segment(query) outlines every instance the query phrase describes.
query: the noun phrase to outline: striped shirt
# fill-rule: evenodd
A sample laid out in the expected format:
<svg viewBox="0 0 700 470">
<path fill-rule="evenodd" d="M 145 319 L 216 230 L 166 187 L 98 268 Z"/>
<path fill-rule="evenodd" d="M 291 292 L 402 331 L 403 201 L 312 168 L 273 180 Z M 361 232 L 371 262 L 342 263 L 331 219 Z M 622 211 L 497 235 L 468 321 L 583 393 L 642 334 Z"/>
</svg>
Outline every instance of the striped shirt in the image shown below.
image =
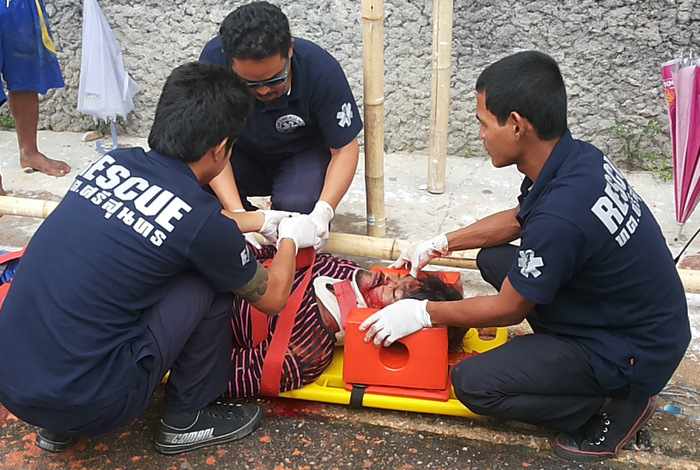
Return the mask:
<svg viewBox="0 0 700 470">
<path fill-rule="evenodd" d="M 354 262 L 326 254 L 318 254 L 312 269 L 312 281 L 307 288 L 295 320 L 288 348 L 283 362 L 280 388 L 281 392 L 300 388 L 316 380 L 331 362 L 336 341 L 334 333 L 323 323 L 312 282 L 317 276 L 327 276 L 341 280 L 350 279 L 359 268 Z M 233 333 L 233 345 L 231 355 L 233 373 L 228 385 L 228 395 L 233 398 L 253 397 L 259 395 L 263 360 L 270 344 L 279 316 L 268 317 L 268 337 L 257 345 L 253 345 L 251 306 L 247 301 L 235 296 L 231 321 Z M 261 262 L 274 256 L 276 250 L 271 246 L 266 246 L 259 250 L 249 246 L 256 257 Z M 307 269 L 300 269 L 295 273 L 292 290 L 297 289 Z"/>
</svg>

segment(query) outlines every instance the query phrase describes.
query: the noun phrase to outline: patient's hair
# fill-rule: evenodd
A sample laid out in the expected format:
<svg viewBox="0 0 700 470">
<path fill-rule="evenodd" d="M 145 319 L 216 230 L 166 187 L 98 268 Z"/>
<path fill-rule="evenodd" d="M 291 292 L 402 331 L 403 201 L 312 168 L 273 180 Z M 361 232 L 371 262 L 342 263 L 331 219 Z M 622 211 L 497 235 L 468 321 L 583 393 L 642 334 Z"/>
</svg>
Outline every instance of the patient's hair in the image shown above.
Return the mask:
<svg viewBox="0 0 700 470">
<path fill-rule="evenodd" d="M 424 272 L 424 276 L 419 279 L 421 283 L 421 287 L 409 294 L 406 298 L 435 301 L 451 301 L 462 300 L 462 295 L 457 289 L 441 280 L 441 279 Z M 448 327 L 448 349 L 450 353 L 459 352 L 463 351 L 463 339 L 468 329 L 460 327 Z"/>
</svg>

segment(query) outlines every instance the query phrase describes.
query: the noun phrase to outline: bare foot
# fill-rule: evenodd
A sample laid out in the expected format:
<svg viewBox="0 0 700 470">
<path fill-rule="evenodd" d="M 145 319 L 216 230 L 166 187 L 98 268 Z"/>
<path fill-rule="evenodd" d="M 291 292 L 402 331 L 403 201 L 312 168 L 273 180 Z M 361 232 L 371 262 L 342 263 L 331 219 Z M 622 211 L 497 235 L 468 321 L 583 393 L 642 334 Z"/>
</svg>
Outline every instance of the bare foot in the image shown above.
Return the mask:
<svg viewBox="0 0 700 470">
<path fill-rule="evenodd" d="M 38 171 L 50 176 L 63 176 L 67 174 L 71 171 L 71 167 L 66 162 L 50 159 L 40 152 L 21 156 L 20 160 L 20 164 L 24 172 Z"/>
</svg>

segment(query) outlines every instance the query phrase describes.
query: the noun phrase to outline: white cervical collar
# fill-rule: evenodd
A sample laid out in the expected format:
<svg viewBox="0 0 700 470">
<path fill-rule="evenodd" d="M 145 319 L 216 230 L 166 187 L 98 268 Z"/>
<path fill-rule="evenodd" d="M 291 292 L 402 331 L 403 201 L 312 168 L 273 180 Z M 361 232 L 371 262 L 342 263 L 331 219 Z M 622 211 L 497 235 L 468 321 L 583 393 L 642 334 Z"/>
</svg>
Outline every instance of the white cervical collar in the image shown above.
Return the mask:
<svg viewBox="0 0 700 470">
<path fill-rule="evenodd" d="M 336 295 L 327 287 L 343 281 L 341 280 L 326 276 L 320 276 L 313 280 L 314 291 L 318 300 L 329 312 L 339 326 L 339 330 L 336 334 L 336 338 L 340 343 L 344 337 L 345 333 L 341 320 L 340 307 Z M 356 277 L 360 270 L 357 270 L 353 276 L 351 282 L 358 307 L 364 308 L 367 307 L 366 303 L 357 285 Z"/>
</svg>

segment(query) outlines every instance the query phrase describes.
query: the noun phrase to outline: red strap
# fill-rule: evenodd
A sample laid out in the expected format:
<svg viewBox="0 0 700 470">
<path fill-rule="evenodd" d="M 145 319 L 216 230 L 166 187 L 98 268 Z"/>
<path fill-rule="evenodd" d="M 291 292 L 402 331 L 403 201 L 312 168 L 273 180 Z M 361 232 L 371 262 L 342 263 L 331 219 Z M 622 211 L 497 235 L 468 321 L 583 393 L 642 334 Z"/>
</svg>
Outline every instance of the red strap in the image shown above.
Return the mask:
<svg viewBox="0 0 700 470">
<path fill-rule="evenodd" d="M 252 345 L 256 346 L 262 342 L 268 337 L 269 331 L 269 322 L 272 317 L 252 307 L 251 308 L 251 319 L 252 341 Z M 306 268 L 307 267 L 312 266 L 315 260 L 315 253 L 313 250 L 303 249 L 298 252 L 295 263 L 296 269 Z M 262 265 L 267 268 L 272 264 L 272 259 L 268 259 Z"/>
<path fill-rule="evenodd" d="M 351 311 L 357 307 L 357 300 L 356 295 L 352 286 L 352 282 L 349 280 L 344 280 L 333 285 L 333 289 L 339 304 L 341 321 L 341 327 L 345 330 L 347 318 Z"/>
<path fill-rule="evenodd" d="M 22 249 L 18 251 L 1 254 L 0 255 L 0 264 L 4 264 L 11 261 L 18 259 L 22 257 L 25 251 L 24 247 L 23 249 Z"/>
<path fill-rule="evenodd" d="M 15 252 L 0 254 L 0 265 L 13 261 L 20 258 L 24 253 L 26 249 L 22 249 Z M 11 285 L 9 282 L 4 284 L 0 285 L 0 310 L 3 304 Z M 0 270 L 0 274 L 2 274 L 2 270 Z"/>
<path fill-rule="evenodd" d="M 255 347 L 267 338 L 269 331 L 269 319 L 272 317 L 260 311 L 251 306 L 252 337 L 252 345 Z"/>
<path fill-rule="evenodd" d="M 0 311 L 2 308 L 2 306 L 9 290 L 11 285 L 11 283 L 7 283 L 0 285 Z"/>
<path fill-rule="evenodd" d="M 275 331 L 265 357 L 262 371 L 261 386 L 261 394 L 269 396 L 279 396 L 283 362 L 286 353 L 297 313 L 310 282 L 315 258 L 315 251 L 310 247 L 299 251 L 296 261 L 296 268 L 307 268 L 303 278 L 295 291 L 290 296 L 284 309 L 279 313 Z M 253 333 L 255 338 L 256 330 L 262 328 L 254 326 L 256 315 L 251 315 L 253 322 Z M 251 314 L 258 313 L 257 317 L 265 314 L 252 307 Z M 267 323 L 267 315 L 264 322 Z"/>
</svg>

